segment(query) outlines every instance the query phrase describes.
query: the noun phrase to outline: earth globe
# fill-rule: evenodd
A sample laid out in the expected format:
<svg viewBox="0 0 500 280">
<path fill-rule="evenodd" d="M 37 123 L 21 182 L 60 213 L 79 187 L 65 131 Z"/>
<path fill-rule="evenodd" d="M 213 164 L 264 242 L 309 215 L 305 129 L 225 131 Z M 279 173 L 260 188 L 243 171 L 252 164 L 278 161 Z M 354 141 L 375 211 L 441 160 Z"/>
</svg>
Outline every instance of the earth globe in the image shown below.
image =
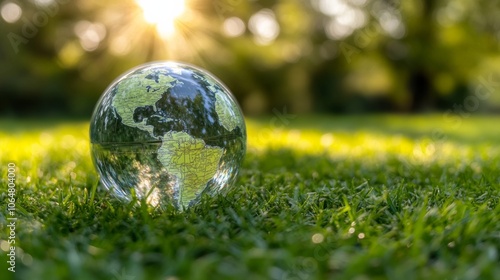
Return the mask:
<svg viewBox="0 0 500 280">
<path fill-rule="evenodd" d="M 95 108 L 90 124 L 91 155 L 102 185 L 121 199 L 130 200 L 135 197 L 154 206 L 165 207 L 172 205 L 176 208 L 182 210 L 196 203 L 202 195 L 224 193 L 234 182 L 246 151 L 246 129 L 242 111 L 230 91 L 217 79 L 205 70 L 186 64 L 174 62 L 156 62 L 142 65 L 128 71 L 118 78 L 105 90 Z"/>
</svg>

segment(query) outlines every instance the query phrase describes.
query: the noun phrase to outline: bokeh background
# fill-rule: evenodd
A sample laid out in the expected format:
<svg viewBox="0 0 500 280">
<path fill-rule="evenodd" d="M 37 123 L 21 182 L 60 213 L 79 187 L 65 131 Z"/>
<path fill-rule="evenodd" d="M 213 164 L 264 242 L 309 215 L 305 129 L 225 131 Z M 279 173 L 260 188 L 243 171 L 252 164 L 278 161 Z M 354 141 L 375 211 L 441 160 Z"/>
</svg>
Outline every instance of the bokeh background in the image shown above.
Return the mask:
<svg viewBox="0 0 500 280">
<path fill-rule="evenodd" d="M 131 67 L 153 60 L 174 60 L 188 62 L 206 68 L 220 78 L 233 92 L 247 115 L 272 114 L 273 110 L 296 114 L 309 113 L 424 112 L 441 111 L 465 116 L 471 113 L 500 112 L 500 2 L 488 0 L 268 0 L 172 0 L 164 1 L 142 0 L 6 0 L 0 3 L 0 116 L 66 116 L 89 118 L 100 95 L 115 78 Z"/>
</svg>

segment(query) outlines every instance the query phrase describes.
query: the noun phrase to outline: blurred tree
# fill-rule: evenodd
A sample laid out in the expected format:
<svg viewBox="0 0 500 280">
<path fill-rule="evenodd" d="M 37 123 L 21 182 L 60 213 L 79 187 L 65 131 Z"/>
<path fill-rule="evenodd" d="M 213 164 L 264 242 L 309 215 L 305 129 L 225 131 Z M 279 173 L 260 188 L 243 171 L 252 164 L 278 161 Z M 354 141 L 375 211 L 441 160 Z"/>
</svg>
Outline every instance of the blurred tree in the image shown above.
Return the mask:
<svg viewBox="0 0 500 280">
<path fill-rule="evenodd" d="M 43 113 L 51 112 L 87 116 L 100 95 L 110 82 L 127 69 L 147 61 L 171 59 L 189 62 L 207 68 L 223 80 L 233 91 L 247 113 L 259 114 L 277 108 L 295 112 L 325 111 L 330 112 L 358 112 L 384 110 L 419 111 L 450 108 L 463 102 L 479 85 L 482 76 L 500 72 L 499 57 L 500 20 L 496 14 L 500 7 L 496 1 L 473 0 L 252 0 L 172 0 L 166 1 L 144 0 L 35 0 L 23 1 L 5 0 L 0 5 L 0 33 L 4 39 L 0 43 L 0 91 L 2 95 L 1 113 L 8 114 Z M 490 107 L 500 107 L 499 89 L 491 86 L 492 94 L 487 101 Z"/>
</svg>

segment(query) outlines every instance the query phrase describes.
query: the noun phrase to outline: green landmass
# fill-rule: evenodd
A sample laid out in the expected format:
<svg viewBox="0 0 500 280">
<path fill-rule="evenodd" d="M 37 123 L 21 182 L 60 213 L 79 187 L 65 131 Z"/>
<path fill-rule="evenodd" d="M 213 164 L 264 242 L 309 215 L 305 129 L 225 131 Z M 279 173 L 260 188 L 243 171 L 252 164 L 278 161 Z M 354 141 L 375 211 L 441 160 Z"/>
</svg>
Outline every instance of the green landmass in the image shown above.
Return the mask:
<svg viewBox="0 0 500 280">
<path fill-rule="evenodd" d="M 131 127 L 135 127 L 141 130 L 149 132 L 152 137 L 154 126 L 146 124 L 147 119 L 144 119 L 140 122 L 135 122 L 133 118 L 135 109 L 139 107 L 148 106 L 152 106 L 156 109 L 155 103 L 160 100 L 163 94 L 167 89 L 171 88 L 176 81 L 173 77 L 164 75 L 158 75 L 158 83 L 154 80 L 145 78 L 152 73 L 145 73 L 135 74 L 128 78 L 120 81 L 116 86 L 117 87 L 116 94 L 113 98 L 112 104 L 121 118 L 123 124 Z"/>
<path fill-rule="evenodd" d="M 171 175 L 175 176 L 180 188 L 180 194 L 179 201 L 181 205 L 185 207 L 203 190 L 210 179 L 212 179 L 216 172 L 223 152 L 222 148 L 216 147 L 206 146 L 202 139 L 197 139 L 184 132 L 168 132 L 162 138 L 162 144 L 158 151 L 158 159 Z"/>
<path fill-rule="evenodd" d="M 209 76 L 197 76 L 202 80 L 208 83 L 207 87 L 215 96 L 216 101 L 215 103 L 215 107 L 219 120 L 223 127 L 229 131 L 231 131 L 237 127 L 237 120 L 235 115 L 231 110 L 230 106 L 227 105 L 229 101 L 224 97 L 224 93 L 218 89 L 217 82 Z"/>
<path fill-rule="evenodd" d="M 215 94 L 216 99 L 215 106 L 216 111 L 219 118 L 219 122 L 221 123 L 223 127 L 229 131 L 231 131 L 237 127 L 237 116 L 231 111 L 231 107 L 229 106 L 228 105 L 227 98 L 224 97 L 222 92 L 217 91 Z"/>
</svg>

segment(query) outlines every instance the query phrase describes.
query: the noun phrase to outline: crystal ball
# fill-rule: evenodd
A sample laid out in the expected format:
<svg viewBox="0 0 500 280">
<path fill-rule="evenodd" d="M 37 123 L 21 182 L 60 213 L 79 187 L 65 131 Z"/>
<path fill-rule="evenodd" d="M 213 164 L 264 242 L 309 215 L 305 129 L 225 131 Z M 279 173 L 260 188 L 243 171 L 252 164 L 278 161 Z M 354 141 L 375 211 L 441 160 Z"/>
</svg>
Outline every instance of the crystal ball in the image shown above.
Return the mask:
<svg viewBox="0 0 500 280">
<path fill-rule="evenodd" d="M 207 71 L 190 65 L 173 62 L 156 62 L 139 66 L 126 72 L 112 83 L 102 95 L 95 108 L 90 124 L 91 155 L 102 185 L 118 197 L 129 200 L 135 197 L 154 206 L 164 207 L 171 205 L 181 210 L 197 202 L 202 194 L 224 193 L 234 182 L 246 151 L 246 128 L 242 112 L 237 102 L 229 90 L 217 79 Z"/>
</svg>

